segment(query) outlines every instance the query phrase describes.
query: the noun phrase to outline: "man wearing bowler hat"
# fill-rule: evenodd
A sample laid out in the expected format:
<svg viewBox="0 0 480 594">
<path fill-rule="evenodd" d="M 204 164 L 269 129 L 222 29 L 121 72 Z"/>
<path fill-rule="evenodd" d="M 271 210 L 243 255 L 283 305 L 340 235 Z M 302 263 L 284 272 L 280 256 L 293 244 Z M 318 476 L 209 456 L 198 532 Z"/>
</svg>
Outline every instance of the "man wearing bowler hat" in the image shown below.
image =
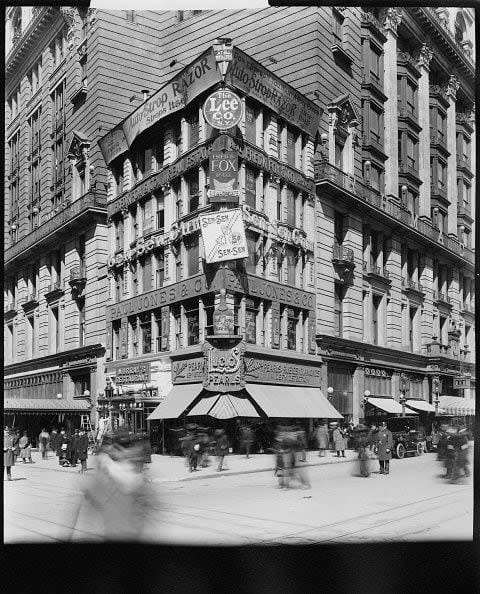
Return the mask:
<svg viewBox="0 0 480 594">
<path fill-rule="evenodd" d="M 380 466 L 380 474 L 389 475 L 389 462 L 392 457 L 393 439 L 392 433 L 388 430 L 386 421 L 382 421 L 377 436 L 378 457 Z"/>
</svg>

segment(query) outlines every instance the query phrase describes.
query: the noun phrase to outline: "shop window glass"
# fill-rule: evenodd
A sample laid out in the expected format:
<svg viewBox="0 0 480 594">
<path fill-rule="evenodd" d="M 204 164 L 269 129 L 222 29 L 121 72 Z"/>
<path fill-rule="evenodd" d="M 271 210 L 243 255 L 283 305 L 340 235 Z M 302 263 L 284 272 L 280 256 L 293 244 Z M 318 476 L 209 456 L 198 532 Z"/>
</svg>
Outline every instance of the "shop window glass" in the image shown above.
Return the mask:
<svg viewBox="0 0 480 594">
<path fill-rule="evenodd" d="M 298 317 L 298 311 L 292 308 L 287 308 L 287 348 L 290 350 L 296 350 L 296 340 Z"/>
</svg>

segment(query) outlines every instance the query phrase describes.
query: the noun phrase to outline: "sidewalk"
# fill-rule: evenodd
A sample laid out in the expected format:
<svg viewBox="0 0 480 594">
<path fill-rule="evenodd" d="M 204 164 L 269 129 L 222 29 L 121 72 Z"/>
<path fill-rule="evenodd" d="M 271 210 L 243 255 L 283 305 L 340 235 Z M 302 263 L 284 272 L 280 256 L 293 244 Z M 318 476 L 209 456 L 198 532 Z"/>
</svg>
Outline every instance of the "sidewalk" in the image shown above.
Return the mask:
<svg viewBox="0 0 480 594">
<path fill-rule="evenodd" d="M 190 473 L 184 457 L 153 454 L 151 463 L 145 465 L 146 476 L 154 483 L 178 482 L 262 472 L 273 472 L 275 467 L 275 458 L 273 454 L 253 454 L 248 460 L 244 455 L 236 454 L 230 454 L 224 458 L 224 469 L 220 472 L 216 471 L 217 465 L 215 457 L 210 457 L 210 466 L 205 468 L 198 466 L 198 470 Z M 301 465 L 307 467 L 350 462 L 357 460 L 357 453 L 352 450 L 345 450 L 345 458 L 337 457 L 335 452 L 327 451 L 324 457 L 318 457 L 318 450 L 307 451 L 306 462 Z M 74 468 L 69 467 L 63 468 L 58 463 L 58 457 L 49 451 L 47 460 L 42 460 L 41 455 L 38 451 L 32 449 L 32 458 L 35 463 L 35 468 L 44 468 L 64 473 L 79 473 L 80 463 Z M 88 469 L 95 469 L 95 455 L 89 455 L 87 462 Z M 20 461 L 15 465 L 29 467 Z"/>
</svg>

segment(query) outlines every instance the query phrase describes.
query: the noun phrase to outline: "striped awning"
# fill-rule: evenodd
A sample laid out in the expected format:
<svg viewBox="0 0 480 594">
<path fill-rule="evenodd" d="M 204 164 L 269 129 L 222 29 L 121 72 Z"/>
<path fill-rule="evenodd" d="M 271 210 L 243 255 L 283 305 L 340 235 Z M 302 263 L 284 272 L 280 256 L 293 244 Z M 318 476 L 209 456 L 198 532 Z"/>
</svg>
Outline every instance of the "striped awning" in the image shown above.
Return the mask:
<svg viewBox="0 0 480 594">
<path fill-rule="evenodd" d="M 216 396 L 203 398 L 198 404 L 194 406 L 187 416 L 207 415 L 219 419 L 227 419 L 241 417 L 259 417 L 259 415 L 250 401 L 246 398 L 242 398 L 228 394 L 217 394 Z"/>
<path fill-rule="evenodd" d="M 475 415 L 475 399 L 469 399 L 460 397 L 450 396 L 440 396 L 439 401 L 440 399 L 439 405 L 447 414 L 460 415 L 458 416 L 471 415 Z"/>
<path fill-rule="evenodd" d="M 246 388 L 248 392 L 268 417 L 275 418 L 312 418 L 341 419 L 343 417 L 326 398 L 319 388 L 286 386 L 262 384 L 247 384 Z"/>
<path fill-rule="evenodd" d="M 403 410 L 401 404 L 392 398 L 369 397 L 365 400 L 370 404 L 386 412 L 394 414 L 402 414 Z M 405 406 L 404 411 L 406 415 L 417 415 L 417 412 Z"/>
<path fill-rule="evenodd" d="M 89 402 L 83 399 L 73 400 L 68 400 L 52 398 L 24 398 L 4 398 L 4 411 L 15 411 L 29 413 L 46 413 L 50 412 L 54 413 L 77 412 L 84 412 L 89 411 L 91 407 Z"/>
</svg>

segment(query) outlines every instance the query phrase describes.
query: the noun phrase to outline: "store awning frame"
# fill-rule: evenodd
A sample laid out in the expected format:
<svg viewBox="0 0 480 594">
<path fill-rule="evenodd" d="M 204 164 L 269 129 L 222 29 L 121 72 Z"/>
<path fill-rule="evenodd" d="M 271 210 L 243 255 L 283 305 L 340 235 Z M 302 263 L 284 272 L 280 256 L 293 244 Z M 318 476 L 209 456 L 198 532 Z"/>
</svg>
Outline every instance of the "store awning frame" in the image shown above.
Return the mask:
<svg viewBox="0 0 480 594">
<path fill-rule="evenodd" d="M 263 411 L 267 417 L 274 418 L 310 418 L 343 419 L 343 417 L 326 398 L 319 388 L 309 387 L 287 386 L 268 384 L 247 384 L 246 389 L 256 403 Z"/>
<path fill-rule="evenodd" d="M 402 414 L 403 412 L 407 415 L 417 415 L 419 413 L 405 406 L 403 411 L 401 404 L 392 398 L 384 397 L 367 397 L 366 401 L 373 406 L 388 413 L 395 414 Z"/>
<path fill-rule="evenodd" d="M 91 409 L 91 405 L 88 401 L 83 399 L 73 400 L 68 400 L 53 398 L 4 398 L 4 413 L 27 414 L 35 414 L 50 413 L 54 414 L 61 413 L 88 413 Z"/>
<path fill-rule="evenodd" d="M 175 384 L 165 398 L 147 418 L 148 421 L 174 418 L 178 418 L 199 395 L 203 389 L 203 385 L 200 383 L 193 384 Z"/>
</svg>

